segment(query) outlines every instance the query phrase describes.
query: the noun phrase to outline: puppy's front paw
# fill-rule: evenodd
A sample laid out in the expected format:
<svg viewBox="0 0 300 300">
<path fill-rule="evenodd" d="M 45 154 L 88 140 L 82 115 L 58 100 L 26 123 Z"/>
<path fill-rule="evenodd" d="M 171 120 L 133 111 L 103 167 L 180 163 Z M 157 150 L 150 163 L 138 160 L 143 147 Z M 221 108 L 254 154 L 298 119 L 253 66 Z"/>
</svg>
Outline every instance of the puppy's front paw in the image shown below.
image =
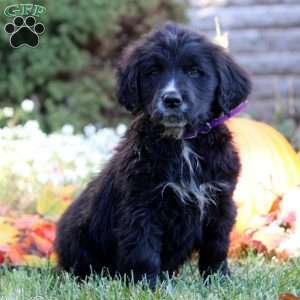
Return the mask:
<svg viewBox="0 0 300 300">
<path fill-rule="evenodd" d="M 203 280 L 205 284 L 209 284 L 211 281 L 211 275 L 216 274 L 216 273 L 220 275 L 222 277 L 230 276 L 231 274 L 230 270 L 228 266 L 227 260 L 226 260 L 221 263 L 222 264 L 207 266 L 205 269 L 200 267 L 200 273 L 202 276 Z"/>
</svg>

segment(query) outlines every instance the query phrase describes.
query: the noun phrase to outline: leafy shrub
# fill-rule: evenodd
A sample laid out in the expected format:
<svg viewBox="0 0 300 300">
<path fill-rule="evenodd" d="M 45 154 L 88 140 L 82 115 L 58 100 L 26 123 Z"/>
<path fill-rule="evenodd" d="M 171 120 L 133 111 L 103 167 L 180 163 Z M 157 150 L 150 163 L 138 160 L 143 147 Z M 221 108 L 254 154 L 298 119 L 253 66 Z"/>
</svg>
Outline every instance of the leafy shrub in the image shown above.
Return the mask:
<svg viewBox="0 0 300 300">
<path fill-rule="evenodd" d="M 37 117 L 46 131 L 56 130 L 66 123 L 74 124 L 76 129 L 80 129 L 88 123 L 115 124 L 115 120 L 123 115 L 123 111 L 117 106 L 114 97 L 114 85 L 113 70 L 116 59 L 124 47 L 133 40 L 156 25 L 168 19 L 183 20 L 184 16 L 184 7 L 175 0 L 64 0 L 58 1 L 42 0 L 37 3 L 45 6 L 47 10 L 46 14 L 40 17 L 38 21 L 43 23 L 46 29 L 37 48 L 21 47 L 17 49 L 11 48 L 8 42 L 9 37 L 4 31 L 0 29 L 0 58 L 1 62 L 0 77 L 0 98 L 1 106 L 11 106 L 16 107 L 26 98 L 32 99 L 36 103 Z M 0 2 L 0 10 L 4 11 L 5 7 L 16 2 L 11 0 L 5 0 Z M 0 19 L 0 28 L 4 27 L 5 23 L 10 22 L 12 18 L 4 17 Z M 17 122 L 22 122 L 22 118 L 18 118 Z M 29 1 L 18 1 L 23 4 Z"/>
</svg>

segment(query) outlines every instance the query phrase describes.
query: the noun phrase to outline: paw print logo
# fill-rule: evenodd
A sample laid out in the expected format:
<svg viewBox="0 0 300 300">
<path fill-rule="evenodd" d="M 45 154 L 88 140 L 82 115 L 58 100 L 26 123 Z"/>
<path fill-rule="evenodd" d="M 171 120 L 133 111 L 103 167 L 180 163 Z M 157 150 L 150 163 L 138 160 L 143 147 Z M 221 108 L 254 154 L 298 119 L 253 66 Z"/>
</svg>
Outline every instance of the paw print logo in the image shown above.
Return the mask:
<svg viewBox="0 0 300 300">
<path fill-rule="evenodd" d="M 45 28 L 42 23 L 36 23 L 34 16 L 28 16 L 25 18 L 18 16 L 14 18 L 13 23 L 7 23 L 4 29 L 10 36 L 10 43 L 13 48 L 17 48 L 23 46 L 36 47 L 39 42 L 39 36 L 44 32 Z"/>
</svg>

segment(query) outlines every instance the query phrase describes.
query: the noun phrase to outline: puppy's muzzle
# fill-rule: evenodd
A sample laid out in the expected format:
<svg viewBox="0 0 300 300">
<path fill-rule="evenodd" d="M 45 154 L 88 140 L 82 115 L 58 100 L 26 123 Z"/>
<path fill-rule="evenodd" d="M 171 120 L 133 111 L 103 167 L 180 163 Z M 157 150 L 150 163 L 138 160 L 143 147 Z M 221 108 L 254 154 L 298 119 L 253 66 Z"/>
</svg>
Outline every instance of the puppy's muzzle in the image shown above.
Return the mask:
<svg viewBox="0 0 300 300">
<path fill-rule="evenodd" d="M 169 110 L 175 109 L 179 109 L 182 105 L 183 101 L 182 97 L 178 92 L 174 91 L 170 92 L 167 92 L 162 95 L 162 99 L 164 107 Z"/>
<path fill-rule="evenodd" d="M 160 98 L 160 104 L 159 106 L 162 118 L 161 119 L 162 124 L 163 124 L 168 127 L 181 127 L 185 126 L 186 122 L 184 116 L 184 102 L 182 97 L 180 93 L 176 91 L 170 91 L 163 93 Z"/>
</svg>

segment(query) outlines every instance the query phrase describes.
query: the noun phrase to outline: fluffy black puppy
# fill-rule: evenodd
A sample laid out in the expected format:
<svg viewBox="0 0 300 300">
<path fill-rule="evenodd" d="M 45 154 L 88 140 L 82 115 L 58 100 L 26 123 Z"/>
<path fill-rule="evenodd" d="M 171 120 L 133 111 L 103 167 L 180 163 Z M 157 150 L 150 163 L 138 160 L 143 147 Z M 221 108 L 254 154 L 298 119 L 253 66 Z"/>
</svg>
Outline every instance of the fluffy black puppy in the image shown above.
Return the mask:
<svg viewBox="0 0 300 300">
<path fill-rule="evenodd" d="M 176 24 L 168 23 L 162 27 L 141 39 L 126 51 L 118 70 L 118 98 L 120 103 L 137 115 L 113 157 L 98 177 L 93 180 L 62 217 L 58 225 L 56 245 L 60 268 L 71 272 L 80 277 L 84 277 L 92 271 L 99 273 L 105 269 L 113 276 L 117 274 L 133 274 L 135 281 L 146 277 L 153 288 L 158 275 L 165 270 L 173 274 L 194 251 L 200 251 L 199 271 L 206 276 L 218 270 L 224 274 L 229 272 L 226 261 L 229 243 L 229 235 L 235 220 L 236 212 L 232 197 L 240 167 L 238 156 L 233 145 L 230 133 L 225 125 L 218 126 L 207 133 L 188 140 L 183 139 L 184 132 L 228 112 L 246 98 L 250 90 L 250 83 L 246 74 L 223 49 L 213 44 L 201 35 Z"/>
</svg>

